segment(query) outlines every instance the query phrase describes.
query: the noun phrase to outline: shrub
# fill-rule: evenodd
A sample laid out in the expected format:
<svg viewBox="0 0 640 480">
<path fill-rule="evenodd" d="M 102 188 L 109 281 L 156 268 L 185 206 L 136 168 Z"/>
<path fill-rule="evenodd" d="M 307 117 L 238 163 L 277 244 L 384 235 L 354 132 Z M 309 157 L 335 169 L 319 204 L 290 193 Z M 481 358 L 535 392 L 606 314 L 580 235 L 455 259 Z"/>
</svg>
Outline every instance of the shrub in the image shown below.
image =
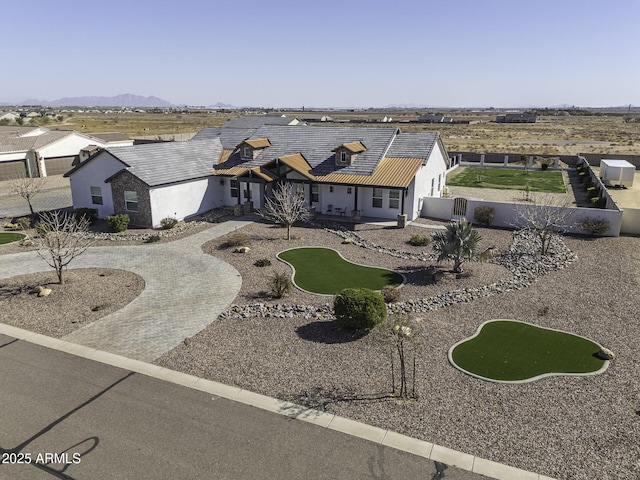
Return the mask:
<svg viewBox="0 0 640 480">
<path fill-rule="evenodd" d="M 580 182 L 583 183 L 589 179 L 589 176 L 586 171 L 583 170 L 578 173 L 578 177 Z"/>
<path fill-rule="evenodd" d="M 13 222 L 13 224 L 18 226 L 19 229 L 24 230 L 28 229 L 31 225 L 31 221 L 30 217 L 22 217 L 15 219 Z"/>
<path fill-rule="evenodd" d="M 386 304 L 382 295 L 371 290 L 363 288 L 349 288 L 341 291 L 334 299 L 334 311 L 337 321 L 344 327 L 354 329 L 369 329 L 374 327 L 385 319 L 387 314 Z"/>
<path fill-rule="evenodd" d="M 398 302 L 401 297 L 401 293 L 400 289 L 390 285 L 386 285 L 380 292 L 383 297 L 385 302 L 388 303 Z"/>
<path fill-rule="evenodd" d="M 224 244 L 225 248 L 235 247 L 248 246 L 250 242 L 249 243 L 249 238 L 247 234 L 243 233 L 233 233 L 228 236 Z"/>
<path fill-rule="evenodd" d="M 272 294 L 275 298 L 281 298 L 290 293 L 292 286 L 291 281 L 288 275 L 284 273 L 276 273 L 270 277 L 269 282 L 270 290 Z"/>
<path fill-rule="evenodd" d="M 98 218 L 98 210 L 94 208 L 88 208 L 84 207 L 82 208 L 78 208 L 73 210 L 73 215 L 78 221 L 84 217 L 90 223 L 88 224 L 93 224 Z"/>
<path fill-rule="evenodd" d="M 271 265 L 271 261 L 269 259 L 265 258 L 261 259 L 258 259 L 254 264 L 254 266 L 259 267 L 264 267 L 269 266 Z"/>
<path fill-rule="evenodd" d="M 582 229 L 590 233 L 591 235 L 602 234 L 609 230 L 610 226 L 609 221 L 605 219 L 598 219 L 586 217 L 580 220 L 580 225 Z"/>
<path fill-rule="evenodd" d="M 494 218 L 494 209 L 490 207 L 483 206 L 479 206 L 474 209 L 474 221 L 479 224 L 486 227 L 490 226 Z"/>
<path fill-rule="evenodd" d="M 115 232 L 121 232 L 127 230 L 130 220 L 129 214 L 117 214 L 115 215 L 111 215 L 106 217 L 106 222 L 108 227 L 110 231 Z"/>
<path fill-rule="evenodd" d="M 153 243 L 157 242 L 162 238 L 158 235 L 150 235 L 145 241 L 145 243 Z"/>
<path fill-rule="evenodd" d="M 174 228 L 178 222 L 177 218 L 167 217 L 161 220 L 160 224 L 162 229 L 166 229 L 165 230 Z"/>
<path fill-rule="evenodd" d="M 38 222 L 35 226 L 35 229 L 38 236 L 43 237 L 47 235 L 51 230 L 51 227 L 46 223 L 42 222 Z"/>
<path fill-rule="evenodd" d="M 429 237 L 420 235 L 412 235 L 409 240 L 408 243 L 414 246 L 427 246 L 429 245 L 431 241 Z"/>
</svg>

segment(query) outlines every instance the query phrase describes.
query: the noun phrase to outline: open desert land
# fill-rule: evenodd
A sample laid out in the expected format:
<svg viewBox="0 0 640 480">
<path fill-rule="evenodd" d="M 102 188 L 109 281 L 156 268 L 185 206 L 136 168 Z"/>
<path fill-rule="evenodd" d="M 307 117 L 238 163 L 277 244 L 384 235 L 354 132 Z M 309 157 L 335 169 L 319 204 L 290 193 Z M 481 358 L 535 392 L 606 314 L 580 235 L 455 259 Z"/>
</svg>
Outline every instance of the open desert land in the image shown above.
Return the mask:
<svg viewBox="0 0 640 480">
<path fill-rule="evenodd" d="M 636 154 L 640 135 L 640 122 L 632 121 L 626 122 L 623 113 L 578 116 L 566 115 L 538 116 L 536 124 L 501 124 L 495 122 L 496 114 L 477 113 L 464 111 L 438 112 L 452 117 L 456 120 L 479 122 L 470 124 L 438 124 L 416 123 L 418 116 L 428 112 L 412 110 L 341 111 L 311 112 L 298 110 L 286 111 L 268 111 L 269 114 L 281 114 L 302 119 L 309 116 L 330 115 L 334 122 L 313 122 L 317 126 L 343 125 L 386 126 L 396 126 L 405 131 L 440 131 L 448 151 L 521 153 L 526 154 L 571 155 L 582 153 Z M 155 113 L 81 113 L 63 114 L 62 121 L 49 125 L 53 127 L 72 128 L 80 132 L 91 133 L 117 131 L 132 136 L 175 135 L 183 133 L 194 133 L 207 126 L 219 126 L 232 119 L 247 113 L 241 110 L 196 110 L 174 111 L 168 110 Z M 386 116 L 393 118 L 391 123 L 378 122 Z"/>
</svg>

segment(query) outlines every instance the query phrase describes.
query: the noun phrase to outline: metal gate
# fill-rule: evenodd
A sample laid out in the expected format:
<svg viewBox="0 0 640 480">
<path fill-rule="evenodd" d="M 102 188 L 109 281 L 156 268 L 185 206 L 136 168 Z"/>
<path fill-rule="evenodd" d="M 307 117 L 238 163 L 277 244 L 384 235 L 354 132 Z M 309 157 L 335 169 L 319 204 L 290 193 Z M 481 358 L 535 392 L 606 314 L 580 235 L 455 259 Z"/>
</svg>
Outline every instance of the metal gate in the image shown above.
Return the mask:
<svg viewBox="0 0 640 480">
<path fill-rule="evenodd" d="M 453 215 L 452 213 L 453 218 L 460 218 L 466 216 L 467 204 L 467 199 L 458 197 L 454 199 L 453 210 Z"/>
</svg>

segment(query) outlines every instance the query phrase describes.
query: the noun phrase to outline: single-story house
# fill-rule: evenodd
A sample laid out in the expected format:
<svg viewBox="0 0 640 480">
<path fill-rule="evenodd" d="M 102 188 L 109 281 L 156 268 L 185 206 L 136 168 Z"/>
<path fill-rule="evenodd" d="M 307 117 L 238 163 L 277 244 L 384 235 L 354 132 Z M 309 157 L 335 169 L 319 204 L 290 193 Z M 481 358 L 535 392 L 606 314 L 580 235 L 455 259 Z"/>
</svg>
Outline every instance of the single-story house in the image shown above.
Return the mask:
<svg viewBox="0 0 640 480">
<path fill-rule="evenodd" d="M 17 118 L 21 117 L 18 113 L 14 112 L 0 112 L 0 121 L 4 120 L 10 122 L 15 122 Z"/>
<path fill-rule="evenodd" d="M 165 217 L 181 219 L 218 207 L 251 202 L 254 208 L 261 208 L 274 187 L 281 182 L 293 182 L 309 207 L 323 214 L 363 216 L 394 219 L 402 213 L 411 221 L 420 215 L 423 197 L 441 196 L 449 163 L 448 156 L 438 132 L 404 133 L 394 127 L 318 127 L 303 125 L 263 125 L 257 128 L 226 126 L 202 129 L 191 141 L 109 148 L 101 151 L 66 174 L 70 179 L 74 207 L 97 208 L 100 217 L 116 213 L 129 213 L 133 225 L 156 228 Z"/>
<path fill-rule="evenodd" d="M 94 145 L 98 147 L 132 145 L 134 140 L 121 136 L 112 141 L 80 133 L 70 130 L 55 130 L 43 127 L 0 126 L 0 180 L 20 176 L 35 177 L 62 174 L 68 171 L 80 161 L 80 151 L 90 145 Z"/>
<path fill-rule="evenodd" d="M 526 113 L 510 113 L 505 115 L 500 115 L 496 117 L 496 123 L 536 123 L 537 116 Z"/>
</svg>

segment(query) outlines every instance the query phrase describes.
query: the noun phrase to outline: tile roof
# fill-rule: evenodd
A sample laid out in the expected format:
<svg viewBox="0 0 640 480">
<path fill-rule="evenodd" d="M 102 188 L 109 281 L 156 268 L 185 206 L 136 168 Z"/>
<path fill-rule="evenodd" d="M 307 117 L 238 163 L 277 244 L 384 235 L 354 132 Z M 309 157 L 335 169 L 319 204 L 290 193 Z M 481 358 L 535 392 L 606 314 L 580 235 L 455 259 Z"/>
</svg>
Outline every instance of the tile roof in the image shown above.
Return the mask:
<svg viewBox="0 0 640 480">
<path fill-rule="evenodd" d="M 361 142 L 357 141 L 343 144 L 331 150 L 335 152 L 342 148 L 346 149 L 353 153 L 360 153 L 366 150 L 366 148 Z"/>
<path fill-rule="evenodd" d="M 113 148 L 107 148 L 108 152 L 126 165 L 126 169 L 149 186 L 156 186 L 210 176 L 212 170 L 223 150 L 219 139 L 197 141 L 145 144 L 133 146 L 124 146 Z"/>
<path fill-rule="evenodd" d="M 106 142 L 97 136 L 101 134 L 94 136 L 84 134 L 70 130 L 54 130 L 42 127 L 0 126 L 0 153 L 17 152 L 25 152 L 29 150 L 37 150 L 68 137 L 73 136 L 79 136 L 86 139 L 89 144 L 93 139 L 96 143 L 103 144 Z"/>
<path fill-rule="evenodd" d="M 292 117 L 287 117 L 279 115 L 253 115 L 251 116 L 244 116 L 230 120 L 225 124 L 223 128 L 251 128 L 256 129 L 265 125 L 277 125 L 286 126 L 297 120 Z"/>
<path fill-rule="evenodd" d="M 242 144 L 246 144 L 252 147 L 253 148 L 263 148 L 270 147 L 271 145 L 270 141 L 266 138 L 260 138 L 256 139 L 249 139 L 242 142 Z"/>
</svg>

